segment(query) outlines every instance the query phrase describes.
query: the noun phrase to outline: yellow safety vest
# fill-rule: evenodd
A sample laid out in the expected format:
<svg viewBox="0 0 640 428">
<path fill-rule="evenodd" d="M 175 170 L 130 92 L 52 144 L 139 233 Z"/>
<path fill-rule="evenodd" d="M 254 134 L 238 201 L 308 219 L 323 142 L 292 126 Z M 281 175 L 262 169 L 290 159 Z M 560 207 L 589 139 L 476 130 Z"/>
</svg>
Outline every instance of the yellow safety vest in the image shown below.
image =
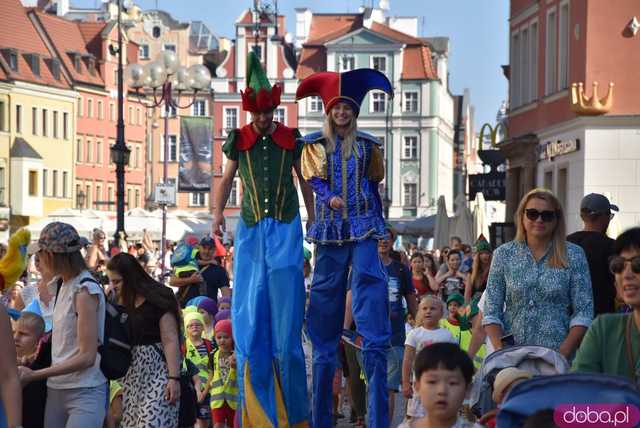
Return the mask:
<svg viewBox="0 0 640 428">
<path fill-rule="evenodd" d="M 221 408 L 225 402 L 234 410 L 237 408 L 238 390 L 236 375 L 236 369 L 231 367 L 227 379 L 223 381 L 220 376 L 219 361 L 219 356 L 220 350 L 214 351 L 214 372 L 210 392 L 210 405 L 211 409 Z"/>
<path fill-rule="evenodd" d="M 210 370 L 209 367 L 209 355 L 201 356 L 197 349 L 188 338 L 186 341 L 187 348 L 187 352 L 186 357 L 197 367 L 199 372 L 198 375 L 202 383 L 203 388 L 204 387 L 209 377 Z"/>
<path fill-rule="evenodd" d="M 440 321 L 441 326 L 449 330 L 454 337 L 457 341 L 461 349 L 466 352 L 469 348 L 471 342 L 472 334 L 470 330 L 461 331 L 460 326 L 450 323 L 446 318 Z M 486 349 L 484 343 L 479 349 L 473 359 L 474 366 L 477 368 L 480 368 L 483 361 L 486 353 Z"/>
</svg>

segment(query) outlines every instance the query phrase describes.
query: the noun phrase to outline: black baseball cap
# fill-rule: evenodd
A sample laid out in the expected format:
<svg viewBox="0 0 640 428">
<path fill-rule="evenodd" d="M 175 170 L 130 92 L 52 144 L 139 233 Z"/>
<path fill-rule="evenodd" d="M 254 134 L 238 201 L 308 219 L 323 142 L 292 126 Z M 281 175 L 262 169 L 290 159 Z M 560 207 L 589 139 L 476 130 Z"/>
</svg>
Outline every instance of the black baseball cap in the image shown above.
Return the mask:
<svg viewBox="0 0 640 428">
<path fill-rule="evenodd" d="M 582 212 L 586 212 L 593 215 L 596 214 L 609 214 L 613 211 L 618 212 L 619 210 L 618 206 L 611 204 L 608 198 L 604 195 L 595 193 L 587 194 L 581 201 L 580 209 Z"/>
</svg>

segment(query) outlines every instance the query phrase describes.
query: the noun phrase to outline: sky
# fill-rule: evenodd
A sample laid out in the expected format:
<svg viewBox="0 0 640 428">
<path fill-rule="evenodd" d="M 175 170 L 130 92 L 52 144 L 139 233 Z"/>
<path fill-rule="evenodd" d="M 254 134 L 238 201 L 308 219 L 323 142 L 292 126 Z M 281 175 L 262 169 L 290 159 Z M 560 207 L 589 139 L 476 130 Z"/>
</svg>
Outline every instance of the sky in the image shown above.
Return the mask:
<svg viewBox="0 0 640 428">
<path fill-rule="evenodd" d="M 484 122 L 495 123 L 496 114 L 507 93 L 507 83 L 500 66 L 508 63 L 508 0 L 389 0 L 391 16 L 419 16 L 419 36 L 426 37 L 441 36 L 450 38 L 450 90 L 454 95 L 461 94 L 466 87 L 470 89 L 472 103 L 475 108 L 475 127 L 478 131 Z M 203 20 L 215 34 L 232 38 L 234 34 L 234 23 L 244 9 L 252 7 L 254 0 L 135 0 L 136 4 L 144 10 L 158 8 L 168 11 L 180 21 Z M 314 12 L 355 13 L 362 4 L 378 6 L 378 0 L 278 0 L 279 13 L 286 16 L 287 31 L 295 32 L 295 8 L 308 7 Z M 93 7 L 100 4 L 102 0 L 70 0 L 74 6 Z"/>
</svg>

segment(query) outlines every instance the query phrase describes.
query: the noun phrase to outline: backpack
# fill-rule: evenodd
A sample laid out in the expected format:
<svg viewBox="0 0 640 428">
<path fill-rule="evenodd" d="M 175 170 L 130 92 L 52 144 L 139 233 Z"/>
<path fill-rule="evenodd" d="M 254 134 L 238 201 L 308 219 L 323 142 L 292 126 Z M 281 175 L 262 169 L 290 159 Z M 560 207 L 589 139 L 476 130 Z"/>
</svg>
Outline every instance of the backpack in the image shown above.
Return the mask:
<svg viewBox="0 0 640 428">
<path fill-rule="evenodd" d="M 131 360 L 131 350 L 130 329 L 128 319 L 128 315 L 123 307 L 109 301 L 105 294 L 105 309 L 104 338 L 103 343 L 99 345 L 97 350 L 101 357 L 100 368 L 104 376 L 109 380 L 114 380 L 119 379 L 125 376 L 130 366 Z M 54 309 L 63 281 L 60 277 L 57 282 L 57 287 L 56 296 L 54 302 Z M 92 278 L 83 278 L 80 282 L 80 284 L 91 282 L 98 284 L 96 280 Z"/>
</svg>

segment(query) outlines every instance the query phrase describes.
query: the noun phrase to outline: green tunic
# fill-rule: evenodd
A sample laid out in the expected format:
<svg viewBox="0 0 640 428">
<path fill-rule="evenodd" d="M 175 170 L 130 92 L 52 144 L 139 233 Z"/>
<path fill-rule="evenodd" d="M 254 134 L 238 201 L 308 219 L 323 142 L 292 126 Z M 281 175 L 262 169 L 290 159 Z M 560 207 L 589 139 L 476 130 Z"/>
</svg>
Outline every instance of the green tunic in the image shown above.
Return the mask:
<svg viewBox="0 0 640 428">
<path fill-rule="evenodd" d="M 264 218 L 270 217 L 282 222 L 289 223 L 299 214 L 299 202 L 291 171 L 295 162 L 300 158 L 303 145 L 297 141 L 294 150 L 285 150 L 274 142 L 271 135 L 259 136 L 255 144 L 249 150 L 237 150 L 236 143 L 239 137 L 239 130 L 234 130 L 228 136 L 222 148 L 227 158 L 238 162 L 238 171 L 244 188 L 241 206 L 241 216 L 247 227 L 252 227 Z M 300 132 L 295 128 L 294 133 L 296 138 L 300 138 Z"/>
<path fill-rule="evenodd" d="M 573 362 L 572 371 L 585 372 L 591 372 L 623 376 L 632 379 L 632 375 L 627 358 L 625 336 L 626 318 L 632 314 L 604 314 L 597 317 L 588 330 L 584 338 Z M 631 330 L 632 353 L 636 361 L 636 367 L 640 368 L 637 362 L 640 351 L 640 336 L 634 321 Z"/>
</svg>

